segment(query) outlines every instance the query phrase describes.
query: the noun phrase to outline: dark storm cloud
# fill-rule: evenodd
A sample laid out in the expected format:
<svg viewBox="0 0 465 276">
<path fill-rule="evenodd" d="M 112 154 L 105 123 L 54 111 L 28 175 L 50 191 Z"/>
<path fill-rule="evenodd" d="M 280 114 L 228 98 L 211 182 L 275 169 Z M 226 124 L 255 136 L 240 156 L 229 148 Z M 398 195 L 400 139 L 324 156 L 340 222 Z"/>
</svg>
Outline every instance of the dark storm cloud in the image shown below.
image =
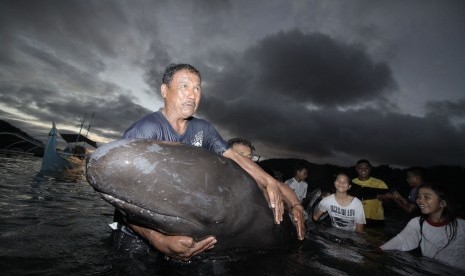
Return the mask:
<svg viewBox="0 0 465 276">
<path fill-rule="evenodd" d="M 162 76 L 165 68 L 168 64 L 173 63 L 171 56 L 167 53 L 166 49 L 166 45 L 163 45 L 163 42 L 159 42 L 155 43 L 152 43 L 149 54 L 150 57 L 145 64 L 145 68 L 146 72 L 144 76 L 145 79 L 153 91 L 159 91 L 160 89 Z M 161 97 L 158 92 L 156 94 L 160 99 Z"/>
<path fill-rule="evenodd" d="M 463 119 L 465 119 L 465 98 L 463 98 L 456 101 L 431 101 L 427 102 L 426 107 L 428 114 L 433 115 L 442 116 L 446 116 L 459 117 Z"/>
<path fill-rule="evenodd" d="M 372 100 L 385 95 L 394 85 L 390 70 L 386 64 L 372 62 L 360 46 L 347 45 L 332 39 L 329 36 L 317 33 L 306 35 L 297 30 L 291 32 L 281 33 L 265 38 L 255 47 L 249 50 L 243 57 L 248 61 L 246 65 L 255 69 L 254 79 L 258 86 L 254 88 L 267 94 L 278 94 L 292 100 L 304 103 L 309 102 L 320 106 L 329 106 L 351 104 L 362 101 Z"/>
<path fill-rule="evenodd" d="M 302 106 L 309 104 L 321 107 L 344 106 L 373 101 L 380 103 L 393 93 L 395 86 L 389 67 L 385 64 L 373 62 L 360 45 L 348 45 L 330 38 L 329 36 L 317 33 L 306 34 L 296 30 L 288 32 L 283 32 L 267 37 L 241 55 L 235 56 L 221 73 L 212 78 L 220 80 L 211 89 L 213 98 L 218 95 L 232 101 L 244 101 L 260 103 L 266 98 L 281 104 L 298 104 Z M 248 96 L 245 100 L 242 96 Z"/>
<path fill-rule="evenodd" d="M 62 44 L 68 51 L 70 46 L 79 53 L 80 49 L 92 47 L 109 55 L 116 55 L 112 46 L 113 36 L 119 33 L 112 31 L 118 29 L 125 30 L 124 26 L 126 23 L 124 15 L 119 5 L 112 5 L 112 1 L 107 0 L 99 1 L 62 1 L 58 0 L 44 1 L 33 1 L 16 0 L 12 1 L 2 1 L 0 14 L 3 19 L 1 30 L 12 38 L 16 37 L 20 33 L 32 38 L 41 37 L 49 43 L 53 45 Z M 81 46 L 72 43 L 79 40 Z M 55 47 L 57 51 L 61 47 Z M 69 54 L 74 53 L 70 50 Z"/>
<path fill-rule="evenodd" d="M 224 135 L 242 136 L 254 141 L 259 152 L 266 157 L 301 157 L 313 162 L 349 165 L 360 157 L 370 158 L 374 163 L 405 165 L 465 164 L 463 143 L 464 133 L 463 67 L 462 2 L 387 1 L 382 3 L 370 1 L 220 1 L 210 0 L 196 1 L 104 0 L 94 1 L 52 0 L 30 1 L 0 1 L 0 105 L 18 110 L 48 125 L 54 118 L 59 128 L 63 124 L 79 126 L 79 119 L 94 112 L 92 133 L 116 140 L 133 121 L 152 111 L 147 108 L 154 95 L 158 98 L 163 68 L 171 62 L 190 63 L 200 69 L 203 79 L 203 96 L 198 115 L 213 122 Z M 1 110 L 1 117 L 14 120 L 13 112 Z M 152 109 L 158 109 L 161 101 L 157 101 Z M 22 125 L 24 116 L 15 121 Z"/>
<path fill-rule="evenodd" d="M 245 133 L 251 130 L 257 131 L 257 126 L 278 124 L 289 127 L 299 125 L 305 122 L 314 109 L 333 107 L 344 107 L 372 102 L 380 106 L 385 106 L 384 98 L 392 92 L 395 85 L 387 65 L 373 62 L 362 50 L 361 46 L 344 44 L 319 33 L 305 34 L 298 31 L 292 31 L 267 37 L 241 55 L 235 57 L 221 73 L 206 80 L 210 82 L 201 110 L 201 114 L 216 114 L 211 119 L 233 131 Z M 217 114 L 225 108 L 228 110 L 228 116 L 223 120 L 219 120 Z M 247 121 L 246 125 L 237 123 Z"/>
<path fill-rule="evenodd" d="M 136 14 L 127 17 L 125 2 L 105 1 L 86 2 L 80 1 L 1 1 L 0 6 L 0 36 L 6 39 L 0 44 L 1 76 L 0 88 L 1 94 L 0 99 L 2 103 L 40 121 L 47 122 L 56 121 L 58 128 L 65 125 L 80 126 L 80 121 L 87 113 L 87 120 L 95 112 L 93 133 L 112 139 L 118 138 L 131 121 L 150 111 L 138 104 L 130 91 L 102 79 L 99 75 L 107 69 L 106 59 L 119 57 L 135 42 L 131 40 L 138 32 L 130 32 L 132 25 L 127 21 L 133 21 L 136 27 L 143 27 Z M 31 125 L 25 129 L 39 136 L 46 132 Z M 11 117 L 6 114 L 2 117 L 7 119 Z M 139 56 L 133 56 L 136 63 Z"/>
<path fill-rule="evenodd" d="M 325 127 L 320 135 L 325 138 L 320 147 L 330 147 L 333 154 L 340 152 L 353 156 L 366 157 L 378 163 L 393 164 L 406 166 L 419 165 L 428 166 L 434 164 L 461 164 L 465 150 L 465 146 L 463 142 L 465 128 L 459 129 L 453 126 L 448 118 L 433 116 L 420 117 L 383 111 L 376 109 L 365 109 L 357 111 L 338 112 L 333 110 L 325 111 L 323 116 L 317 118 Z M 332 112 L 330 117 L 324 116 Z"/>
<path fill-rule="evenodd" d="M 130 124 L 131 118 L 138 117 L 149 111 L 134 103 L 134 99 L 130 93 L 113 84 L 102 81 L 95 74 L 99 69 L 92 66 L 87 66 L 82 69 L 51 53 L 24 43 L 17 50 L 27 55 L 41 65 L 34 74 L 42 74 L 48 78 L 38 80 L 32 79 L 29 84 L 20 82 L 0 83 L 1 101 L 11 107 L 42 120 L 50 122 L 54 120 L 59 124 L 79 125 L 78 117 L 88 113 L 94 112 L 98 114 L 95 118 L 94 125 L 106 126 L 110 125 L 116 131 L 122 132 Z M 122 116 L 122 114 L 134 116 L 132 117 Z M 115 138 L 108 134 L 104 136 Z M 24 75 L 32 74 L 29 72 Z"/>
<path fill-rule="evenodd" d="M 87 113 L 87 120 L 89 120 L 91 112 L 96 114 L 93 120 L 93 133 L 112 139 L 116 139 L 120 137 L 122 132 L 131 124 L 134 118 L 138 118 L 150 111 L 145 108 L 134 103 L 134 98 L 122 93 L 115 93 L 112 91 L 106 91 L 107 98 L 101 98 L 102 94 L 96 95 L 88 95 L 84 97 L 80 94 L 73 95 L 69 94 L 64 100 L 60 94 L 60 92 L 29 87 L 22 87 L 18 89 L 10 87 L 0 87 L 1 92 L 0 101 L 8 104 L 9 107 L 20 109 L 24 113 L 42 120 L 48 122 L 55 120 L 58 126 L 69 125 L 80 126 L 80 118 L 83 118 Z M 116 133 L 109 133 L 102 126 L 109 127 Z"/>
<path fill-rule="evenodd" d="M 56 81 L 58 80 L 70 87 L 74 87 L 79 88 L 81 93 L 93 93 L 100 90 L 98 86 L 102 83 L 94 76 L 105 66 L 100 62 L 97 59 L 83 69 L 80 68 L 75 65 L 68 63 L 66 59 L 30 45 L 24 44 L 18 46 L 17 51 L 23 53 L 29 57 L 27 58 L 41 64 L 30 71 L 37 70 L 36 74 L 42 74 L 47 76 L 45 83 L 50 79 Z"/>
<path fill-rule="evenodd" d="M 387 64 L 374 62 L 365 52 L 363 46 L 345 44 L 322 34 L 303 34 L 297 30 L 267 37 L 231 61 L 227 68 L 217 75 L 206 77 L 209 84 L 199 112 L 222 129 L 264 144 L 268 147 L 261 150 L 269 154 L 275 152 L 288 152 L 289 157 L 312 156 L 312 161 L 321 163 L 335 156 L 353 156 L 354 160 L 365 157 L 377 163 L 385 163 L 403 166 L 441 164 L 462 164 L 464 159 L 457 152 L 465 153 L 463 129 L 458 129 L 451 124 L 447 117 L 437 116 L 417 117 L 396 113 L 396 107 L 387 100 L 397 87 Z"/>
</svg>

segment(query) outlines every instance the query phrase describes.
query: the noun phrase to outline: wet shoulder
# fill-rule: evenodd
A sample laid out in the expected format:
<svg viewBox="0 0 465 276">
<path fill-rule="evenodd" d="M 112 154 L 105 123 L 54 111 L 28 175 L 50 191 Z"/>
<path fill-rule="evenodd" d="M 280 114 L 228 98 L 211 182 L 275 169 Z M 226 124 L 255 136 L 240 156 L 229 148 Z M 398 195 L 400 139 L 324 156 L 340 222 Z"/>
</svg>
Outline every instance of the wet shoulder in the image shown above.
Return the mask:
<svg viewBox="0 0 465 276">
<path fill-rule="evenodd" d="M 153 133 L 159 132 L 157 130 L 161 128 L 164 123 L 161 119 L 156 112 L 145 115 L 136 121 L 127 129 L 123 135 L 123 138 L 152 138 Z"/>
</svg>

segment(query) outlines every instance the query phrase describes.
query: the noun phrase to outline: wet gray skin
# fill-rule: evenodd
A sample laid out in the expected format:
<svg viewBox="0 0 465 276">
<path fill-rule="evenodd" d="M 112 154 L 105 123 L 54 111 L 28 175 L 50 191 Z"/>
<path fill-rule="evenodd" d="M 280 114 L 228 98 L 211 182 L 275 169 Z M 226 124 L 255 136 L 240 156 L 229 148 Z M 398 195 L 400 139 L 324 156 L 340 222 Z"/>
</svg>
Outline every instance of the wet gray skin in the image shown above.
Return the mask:
<svg viewBox="0 0 465 276">
<path fill-rule="evenodd" d="M 121 210 L 132 223 L 155 229 L 166 234 L 191 236 L 198 240 L 210 235 L 216 236 L 218 242 L 215 246 L 216 250 L 239 248 L 267 249 L 288 247 L 295 239 L 295 232 L 287 214 L 283 215 L 286 220 L 279 225 L 274 225 L 273 214 L 256 182 L 232 160 L 212 153 L 202 148 L 182 144 L 149 140 L 119 140 L 103 145 L 94 152 L 87 164 L 87 180 L 102 198 Z"/>
</svg>

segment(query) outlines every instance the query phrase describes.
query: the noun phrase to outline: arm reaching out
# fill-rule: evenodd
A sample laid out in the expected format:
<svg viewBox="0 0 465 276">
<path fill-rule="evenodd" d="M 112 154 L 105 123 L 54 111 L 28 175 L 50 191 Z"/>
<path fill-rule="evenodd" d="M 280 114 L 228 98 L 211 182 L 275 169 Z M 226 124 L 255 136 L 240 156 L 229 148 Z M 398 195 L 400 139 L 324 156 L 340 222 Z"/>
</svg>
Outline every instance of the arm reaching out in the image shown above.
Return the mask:
<svg viewBox="0 0 465 276">
<path fill-rule="evenodd" d="M 410 202 L 405 198 L 397 191 L 393 191 L 393 192 L 378 196 L 378 199 L 383 200 L 391 200 L 395 202 L 398 206 L 408 213 L 411 213 L 415 211 L 417 207 L 417 204 Z"/>
<path fill-rule="evenodd" d="M 287 204 L 289 211 L 292 215 L 296 227 L 299 240 L 303 240 L 305 235 L 303 208 L 298 199 L 294 191 L 287 185 L 277 180 L 264 171 L 261 167 L 249 159 L 239 154 L 235 151 L 229 148 L 223 155 L 226 157 L 231 159 L 237 163 L 252 176 L 262 190 L 265 191 L 265 196 L 270 205 L 273 210 L 275 217 L 275 223 L 279 224 L 282 221 L 284 209 L 284 202 Z"/>
<path fill-rule="evenodd" d="M 275 218 L 275 223 L 280 224 L 282 220 L 284 211 L 283 196 L 280 187 L 280 182 L 275 179 L 264 171 L 261 167 L 246 157 L 243 156 L 231 149 L 229 149 L 223 153 L 223 157 L 224 156 L 231 159 L 244 169 L 257 183 L 262 190 L 266 192 L 266 197 L 268 202 L 270 206 L 273 210 Z"/>
</svg>

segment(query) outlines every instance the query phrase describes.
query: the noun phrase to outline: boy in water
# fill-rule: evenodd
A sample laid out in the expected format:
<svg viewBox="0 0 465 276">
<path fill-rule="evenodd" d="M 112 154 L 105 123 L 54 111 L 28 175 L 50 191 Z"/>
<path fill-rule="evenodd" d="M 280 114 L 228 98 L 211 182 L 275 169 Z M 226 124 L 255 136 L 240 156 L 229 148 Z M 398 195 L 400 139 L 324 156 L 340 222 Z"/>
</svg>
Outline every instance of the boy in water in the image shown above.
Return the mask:
<svg viewBox="0 0 465 276">
<path fill-rule="evenodd" d="M 414 214 L 419 211 L 418 206 L 416 202 L 418 190 L 418 187 L 424 183 L 424 171 L 420 168 L 415 167 L 411 168 L 407 171 L 407 180 L 406 178 L 408 184 L 411 188 L 408 198 L 404 198 L 398 191 L 394 191 L 383 195 L 379 195 L 378 199 L 385 201 L 389 201 L 389 200 L 393 201 L 407 213 L 410 214 Z"/>
<path fill-rule="evenodd" d="M 363 204 L 366 221 L 366 226 L 373 226 L 384 225 L 385 221 L 384 213 L 384 209 L 381 201 L 377 198 L 379 194 L 383 194 L 388 191 L 388 187 L 384 181 L 377 178 L 371 177 L 371 169 L 372 167 L 369 161 L 365 159 L 362 159 L 357 162 L 356 167 L 357 177 L 352 180 L 352 185 L 353 195 L 359 198 Z"/>
<path fill-rule="evenodd" d="M 301 160 L 295 165 L 294 176 L 294 177 L 289 179 L 285 181 L 285 184 L 289 185 L 290 188 L 294 191 L 297 196 L 298 199 L 302 204 L 307 194 L 308 184 L 305 180 L 308 176 L 308 169 L 307 165 L 305 161 Z M 304 213 L 304 219 L 307 220 L 308 218 L 308 214 L 305 210 Z"/>
</svg>

